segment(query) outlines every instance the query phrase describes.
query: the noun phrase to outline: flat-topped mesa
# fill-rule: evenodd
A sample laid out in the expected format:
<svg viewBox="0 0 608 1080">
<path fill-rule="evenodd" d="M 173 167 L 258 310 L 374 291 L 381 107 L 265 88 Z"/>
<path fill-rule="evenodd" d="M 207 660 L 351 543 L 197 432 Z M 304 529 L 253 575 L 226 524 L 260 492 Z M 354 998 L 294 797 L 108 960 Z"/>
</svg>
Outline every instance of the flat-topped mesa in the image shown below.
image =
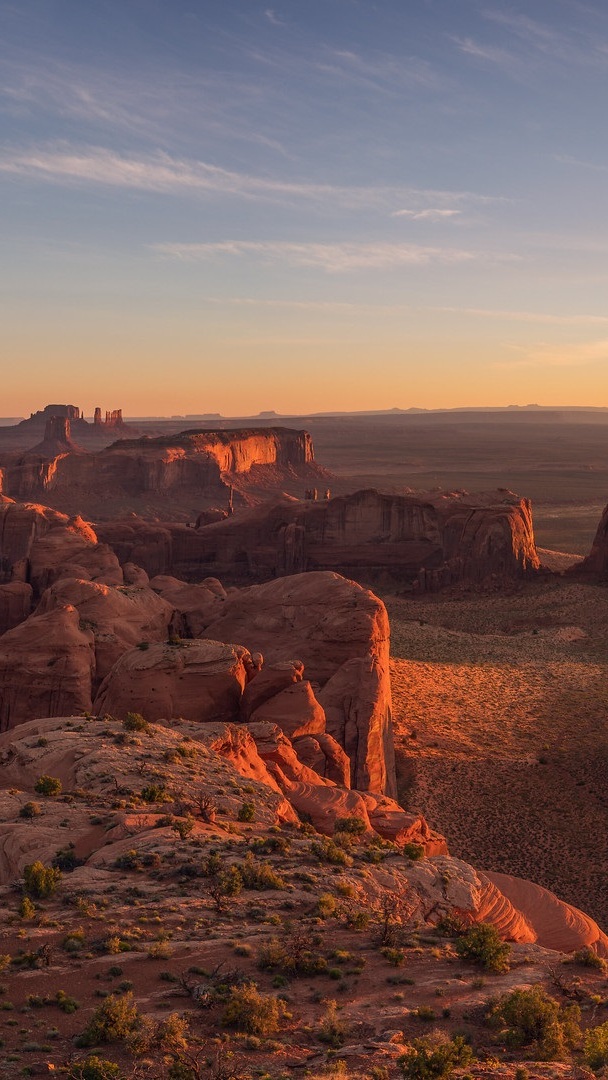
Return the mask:
<svg viewBox="0 0 608 1080">
<path fill-rule="evenodd" d="M 368 490 L 324 501 L 282 499 L 239 512 L 236 516 L 192 530 L 177 526 L 163 526 L 166 563 L 159 571 L 191 579 L 210 574 L 232 584 L 263 581 L 279 576 L 317 570 L 335 570 L 366 585 L 382 584 L 425 591 L 462 583 L 484 586 L 503 586 L 535 574 L 541 567 L 535 545 L 530 502 L 504 490 L 476 496 L 461 492 L 418 495 L 391 495 Z M 136 560 L 150 572 L 159 572 L 158 546 L 148 534 L 145 543 L 139 543 L 138 528 L 134 524 L 130 541 L 137 550 Z M 145 548 L 150 543 L 151 566 L 147 566 Z M 110 545 L 118 538 L 103 535 Z"/>
<path fill-rule="evenodd" d="M 81 452 L 81 448 L 71 439 L 71 420 L 65 416 L 49 416 L 46 423 L 43 440 L 27 452 L 27 456 L 37 456 L 47 458 L 54 458 L 60 455 L 75 452 Z"/>
<path fill-rule="evenodd" d="M 172 457 L 205 458 L 216 461 L 220 473 L 242 474 L 259 465 L 297 466 L 314 463 L 314 451 L 311 436 L 307 431 L 279 427 L 263 429 L 230 429 L 215 431 L 188 430 L 178 434 L 151 439 L 146 437 L 130 440 L 123 440 L 107 448 L 107 454 L 115 452 L 135 454 L 140 453 L 146 458 L 164 456 L 168 451 Z"/>
</svg>

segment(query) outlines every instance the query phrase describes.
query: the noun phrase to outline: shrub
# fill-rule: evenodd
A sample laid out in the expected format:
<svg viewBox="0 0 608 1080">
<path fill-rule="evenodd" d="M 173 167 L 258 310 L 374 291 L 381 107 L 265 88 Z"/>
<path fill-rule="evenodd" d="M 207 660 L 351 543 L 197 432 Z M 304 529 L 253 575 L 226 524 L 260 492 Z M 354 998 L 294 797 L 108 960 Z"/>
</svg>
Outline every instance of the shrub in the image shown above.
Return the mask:
<svg viewBox="0 0 608 1080">
<path fill-rule="evenodd" d="M 243 862 L 236 865 L 245 888 L 254 890 L 277 889 L 285 889 L 286 883 L 275 871 L 270 863 L 258 861 L 250 851 Z"/>
<path fill-rule="evenodd" d="M 34 801 L 29 801 L 20 808 L 19 815 L 21 818 L 30 819 L 40 815 L 42 811 L 40 805 Z"/>
<path fill-rule="evenodd" d="M 403 855 L 414 861 L 418 861 L 424 857 L 424 846 L 411 842 L 407 842 L 401 850 Z"/>
<path fill-rule="evenodd" d="M 255 803 L 244 801 L 238 811 L 237 817 L 240 822 L 250 822 L 254 820 L 255 816 Z"/>
<path fill-rule="evenodd" d="M 149 803 L 159 803 L 171 801 L 170 797 L 167 793 L 163 784 L 150 784 L 141 789 L 140 797 L 143 801 Z"/>
<path fill-rule="evenodd" d="M 533 1045 L 544 1058 L 551 1060 L 562 1056 L 566 1048 L 573 1046 L 580 1037 L 580 1010 L 577 1005 L 562 1006 L 539 985 L 525 990 L 516 990 L 500 1000 L 493 1003 L 487 1018 L 491 1025 L 499 1030 L 499 1038 L 509 1049 Z"/>
<path fill-rule="evenodd" d="M 487 970 L 494 973 L 504 973 L 509 970 L 510 945 L 502 941 L 496 929 L 489 924 L 481 924 L 470 928 L 465 935 L 457 939 L 455 946 L 458 955 L 463 959 L 479 964 Z"/>
<path fill-rule="evenodd" d="M 69 844 L 66 848 L 59 849 L 53 858 L 52 866 L 66 872 L 73 871 L 77 866 L 82 865 L 82 861 L 75 855 L 75 849 L 73 844 Z"/>
<path fill-rule="evenodd" d="M 150 725 L 141 714 L 134 712 L 128 712 L 122 723 L 123 728 L 128 731 L 135 732 L 135 731 L 140 732 L 150 733 Z"/>
<path fill-rule="evenodd" d="M 393 966 L 398 967 L 402 965 L 405 961 L 405 954 L 403 949 L 388 946 L 381 949 L 382 956 Z"/>
<path fill-rule="evenodd" d="M 47 775 L 43 775 L 38 778 L 35 784 L 34 788 L 37 793 L 47 796 L 58 796 L 62 791 L 61 779 Z"/>
<path fill-rule="evenodd" d="M 67 1080 L 119 1080 L 123 1074 L 117 1064 L 106 1059 L 102 1059 L 95 1055 L 91 1055 L 86 1058 L 74 1061 L 70 1064 L 67 1076 Z"/>
<path fill-rule="evenodd" d="M 212 854 L 203 862 L 202 873 L 207 879 L 207 888 L 219 914 L 224 909 L 227 899 L 238 896 L 243 889 L 243 879 L 238 869 L 235 865 L 224 870 L 221 858 L 216 854 Z"/>
<path fill-rule="evenodd" d="M 19 907 L 19 915 L 25 920 L 30 920 L 35 916 L 36 912 L 35 906 L 29 898 L 30 897 L 24 896 Z"/>
<path fill-rule="evenodd" d="M 367 831 L 367 826 L 365 822 L 362 818 L 355 816 L 340 818 L 335 822 L 335 832 L 342 832 L 350 834 L 354 836 L 360 836 Z"/>
<path fill-rule="evenodd" d="M 592 1069 L 597 1070 L 608 1064 L 608 1020 L 598 1027 L 588 1029 L 585 1033 L 584 1040 L 584 1060 Z"/>
<path fill-rule="evenodd" d="M 330 893 L 322 893 L 318 898 L 316 905 L 315 912 L 320 918 L 326 918 L 335 915 L 338 905 L 336 898 Z"/>
<path fill-rule="evenodd" d="M 344 1044 L 348 1031 L 346 1022 L 339 1017 L 337 1003 L 335 1000 L 328 1000 L 326 1011 L 321 1019 L 317 1037 L 323 1042 L 333 1048 L 338 1049 Z"/>
<path fill-rule="evenodd" d="M 241 986 L 232 987 L 222 1017 L 222 1023 L 227 1026 L 235 1026 L 250 1034 L 268 1036 L 274 1034 L 278 1031 L 281 1019 L 285 1016 L 286 1010 L 284 1002 L 274 997 L 260 994 L 254 983 L 246 983 Z"/>
<path fill-rule="evenodd" d="M 452 1075 L 455 1068 L 466 1067 L 473 1059 L 473 1051 L 462 1036 L 451 1038 L 439 1031 L 432 1035 L 413 1040 L 412 1045 L 404 1055 L 397 1060 L 406 1080 L 444 1080 Z"/>
<path fill-rule="evenodd" d="M 310 853 L 316 857 L 319 861 L 341 866 L 352 866 L 353 860 L 335 841 L 328 837 L 323 836 L 310 845 Z"/>
<path fill-rule="evenodd" d="M 95 1011 L 79 1040 L 80 1045 L 88 1046 L 115 1041 L 123 1040 L 134 1031 L 137 1025 L 139 1016 L 137 1007 L 134 1002 L 132 993 L 128 992 L 123 995 L 110 994 Z"/>
<path fill-rule="evenodd" d="M 54 894 L 62 876 L 60 869 L 53 867 L 47 867 L 39 860 L 25 867 L 24 872 L 24 892 L 31 897 L 43 899 Z"/>
<path fill-rule="evenodd" d="M 262 944 L 258 952 L 258 966 L 262 969 L 276 970 L 284 974 L 299 975 L 315 975 L 325 973 L 328 968 L 327 960 L 316 951 L 320 939 L 311 939 L 309 932 L 297 928 L 287 932 L 282 940 L 272 938 Z"/>
<path fill-rule="evenodd" d="M 606 961 L 599 956 L 594 950 L 586 946 L 575 952 L 572 957 L 572 962 L 576 963 L 589 968 L 601 971 L 605 971 L 607 967 Z"/>
</svg>

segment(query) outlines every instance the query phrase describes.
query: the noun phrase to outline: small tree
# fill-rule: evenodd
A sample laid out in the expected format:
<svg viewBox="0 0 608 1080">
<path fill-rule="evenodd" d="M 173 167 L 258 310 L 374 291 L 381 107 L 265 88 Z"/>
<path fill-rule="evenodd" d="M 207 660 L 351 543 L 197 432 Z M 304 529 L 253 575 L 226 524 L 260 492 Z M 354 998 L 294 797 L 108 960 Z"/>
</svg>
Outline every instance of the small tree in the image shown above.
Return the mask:
<svg viewBox="0 0 608 1080">
<path fill-rule="evenodd" d="M 483 923 L 473 927 L 463 936 L 457 939 L 455 946 L 458 955 L 463 959 L 480 965 L 488 971 L 494 973 L 506 973 L 509 969 L 509 961 L 511 949 L 509 944 L 502 941 L 497 931 L 492 925 Z"/>
<path fill-rule="evenodd" d="M 451 1039 L 443 1033 L 437 1032 L 432 1035 L 413 1040 L 411 1048 L 397 1060 L 406 1080 L 444 1080 L 452 1075 L 455 1068 L 466 1067 L 473 1059 L 473 1051 L 462 1036 L 457 1036 Z"/>
<path fill-rule="evenodd" d="M 37 793 L 47 796 L 58 796 L 62 791 L 62 783 L 59 778 L 44 774 L 39 777 L 35 784 L 34 788 Z"/>
</svg>

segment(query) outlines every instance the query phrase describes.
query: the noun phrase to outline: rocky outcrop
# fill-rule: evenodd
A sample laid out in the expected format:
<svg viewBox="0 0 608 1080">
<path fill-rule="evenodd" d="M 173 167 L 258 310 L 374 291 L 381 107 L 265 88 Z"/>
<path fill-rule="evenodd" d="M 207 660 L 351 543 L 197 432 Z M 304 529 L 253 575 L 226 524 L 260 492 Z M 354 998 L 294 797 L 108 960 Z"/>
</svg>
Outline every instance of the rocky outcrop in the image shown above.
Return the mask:
<svg viewBox="0 0 608 1080">
<path fill-rule="evenodd" d="M 163 571 L 192 581 L 211 574 L 230 584 L 237 585 L 322 569 L 337 571 L 365 584 L 429 592 L 450 585 L 502 586 L 533 576 L 541 567 L 535 545 L 530 502 L 501 489 L 485 495 L 469 495 L 463 492 L 400 496 L 367 491 L 319 502 L 283 498 L 251 508 L 194 530 L 177 525 L 164 526 L 165 541 Z M 132 558 L 149 570 L 149 563 L 156 568 L 160 526 L 147 533 L 134 526 L 128 548 L 125 537 L 114 547 L 121 559 Z M 115 542 L 109 530 L 103 536 L 111 544 Z"/>
<path fill-rule="evenodd" d="M 0 637 L 0 730 L 5 731 L 36 717 L 83 713 L 91 708 L 92 681 L 95 664 L 93 635 L 90 630 L 81 629 L 79 615 L 75 607 L 62 607 L 44 614 L 33 616 Z"/>
<path fill-rule="evenodd" d="M 157 517 L 157 510 L 150 512 L 150 499 L 160 499 L 170 520 L 173 515 L 167 509 L 168 498 L 180 508 L 176 520 L 192 520 L 206 507 L 216 507 L 216 514 L 231 512 L 235 495 L 243 506 L 247 501 L 240 491 L 252 483 L 263 486 L 270 481 L 275 490 L 281 488 L 281 478 L 300 476 L 309 478 L 322 472 L 315 464 L 311 437 L 307 432 L 287 428 L 239 429 L 214 432 L 187 431 L 180 434 L 155 438 L 121 439 L 93 454 L 70 448 L 67 438 L 69 419 L 52 417 L 48 435 L 32 452 L 3 454 L 3 491 L 11 498 L 45 502 L 72 512 L 84 512 L 98 519 L 116 518 L 140 509 L 146 517 Z M 93 433 L 121 425 L 110 416 L 105 425 L 92 425 Z M 62 438 L 50 434 L 56 427 Z"/>
<path fill-rule="evenodd" d="M 0 636 L 10 629 L 22 622 L 29 616 L 32 610 L 33 594 L 32 586 L 24 582 L 16 581 L 8 584 L 0 585 Z"/>
<path fill-rule="evenodd" d="M 538 944 L 552 950 L 570 952 L 587 946 L 603 958 L 608 958 L 608 938 L 593 919 L 573 906 L 562 901 L 546 889 L 527 880 L 499 873 L 486 873 L 479 876 L 489 880 L 512 905 L 523 914 L 533 931 Z"/>
<path fill-rule="evenodd" d="M 577 577 L 582 576 L 600 582 L 608 581 L 608 505 L 603 512 L 592 545 L 591 550 L 584 560 L 575 562 L 566 570 L 566 574 Z"/>
<path fill-rule="evenodd" d="M 100 544 L 93 528 L 78 517 L 72 519 L 48 507 L 25 503 L 17 503 L 7 498 L 0 500 L 0 585 L 18 581 L 31 584 L 36 600 L 46 588 L 61 576 L 81 577 L 119 585 L 124 579 L 116 554 L 106 545 Z"/>
<path fill-rule="evenodd" d="M 93 633 L 95 653 L 95 687 L 97 687 L 125 652 L 154 643 L 166 642 L 174 630 L 175 609 L 148 587 L 126 586 L 109 586 L 96 582 L 67 577 L 62 577 L 45 591 L 36 610 L 37 615 L 71 606 L 78 611 L 81 624 Z"/>
<path fill-rule="evenodd" d="M 238 720 L 241 695 L 253 668 L 251 656 L 246 648 L 213 640 L 199 640 L 151 645 L 148 649 L 135 649 L 123 655 L 102 684 L 94 704 L 94 711 L 123 719 L 129 711 L 142 713 L 149 721 L 178 718 L 207 723 L 230 722 Z"/>
</svg>

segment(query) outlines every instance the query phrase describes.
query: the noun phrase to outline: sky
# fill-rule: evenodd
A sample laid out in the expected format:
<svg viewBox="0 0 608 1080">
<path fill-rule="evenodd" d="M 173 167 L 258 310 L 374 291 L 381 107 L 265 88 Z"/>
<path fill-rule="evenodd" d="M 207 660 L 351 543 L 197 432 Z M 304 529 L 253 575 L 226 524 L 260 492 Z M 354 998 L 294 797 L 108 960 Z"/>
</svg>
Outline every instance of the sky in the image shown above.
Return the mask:
<svg viewBox="0 0 608 1080">
<path fill-rule="evenodd" d="M 0 416 L 26 415 L 50 402 L 123 409 L 126 415 L 283 412 L 526 404 L 608 405 L 608 5 L 580 0 L 374 0 L 195 0 L 0 0 Z"/>
</svg>

